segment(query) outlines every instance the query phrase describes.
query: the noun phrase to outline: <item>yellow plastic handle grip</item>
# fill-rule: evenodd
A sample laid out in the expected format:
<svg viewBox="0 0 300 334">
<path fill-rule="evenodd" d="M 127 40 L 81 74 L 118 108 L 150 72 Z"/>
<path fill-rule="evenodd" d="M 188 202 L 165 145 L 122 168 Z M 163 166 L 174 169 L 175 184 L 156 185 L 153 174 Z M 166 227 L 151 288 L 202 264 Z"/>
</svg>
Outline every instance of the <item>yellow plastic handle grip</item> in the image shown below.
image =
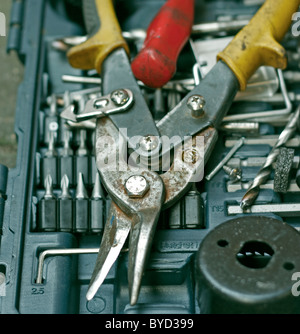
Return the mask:
<svg viewBox="0 0 300 334">
<path fill-rule="evenodd" d="M 267 0 L 253 17 L 247 26 L 243 28 L 223 51 L 218 54 L 217 59 L 225 62 L 236 76 L 239 82 L 241 91 L 245 89 L 247 84 L 248 79 L 252 76 L 259 66 L 265 65 L 283 69 L 287 66 L 287 60 L 285 50 L 279 43 L 282 39 L 292 23 L 292 15 L 299 9 L 300 0 Z"/>
<path fill-rule="evenodd" d="M 95 11 L 89 13 L 90 16 L 95 15 L 94 19 L 98 20 L 99 24 L 98 30 L 83 43 L 70 49 L 67 56 L 71 66 L 85 70 L 92 69 L 96 69 L 100 74 L 102 63 L 104 60 L 111 52 L 117 48 L 124 48 L 128 52 L 129 52 L 127 44 L 123 38 L 121 29 L 114 10 L 112 0 L 84 0 L 94 2 Z"/>
</svg>

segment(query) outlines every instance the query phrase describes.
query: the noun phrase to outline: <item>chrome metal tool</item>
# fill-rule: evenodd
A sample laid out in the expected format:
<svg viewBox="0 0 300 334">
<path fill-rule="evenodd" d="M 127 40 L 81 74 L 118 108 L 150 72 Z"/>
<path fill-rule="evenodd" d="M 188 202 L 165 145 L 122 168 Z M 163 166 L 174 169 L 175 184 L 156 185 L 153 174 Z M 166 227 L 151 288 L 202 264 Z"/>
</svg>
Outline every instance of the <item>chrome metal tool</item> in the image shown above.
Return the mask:
<svg viewBox="0 0 300 334">
<path fill-rule="evenodd" d="M 105 113 L 98 109 L 96 101 L 89 101 L 87 105 L 89 111 L 80 116 L 73 108 L 67 116 L 74 122 L 86 119 L 91 116 L 97 117 L 96 134 L 96 162 L 102 182 L 112 200 L 109 217 L 106 222 L 98 256 L 87 294 L 88 299 L 93 298 L 119 254 L 128 236 L 129 237 L 128 280 L 131 305 L 137 302 L 143 274 L 151 247 L 157 222 L 160 212 L 180 199 L 189 189 L 197 176 L 199 182 L 203 176 L 203 167 L 213 149 L 217 135 L 217 130 L 232 103 L 237 91 L 245 88 L 247 81 L 261 64 L 282 68 L 286 66 L 285 50 L 276 42 L 282 39 L 290 24 L 290 17 L 299 5 L 299 0 L 294 0 L 287 3 L 283 0 L 277 1 L 267 0 L 250 22 L 218 56 L 219 60 L 203 80 L 191 91 L 165 116 L 157 124 L 153 119 L 137 83 L 131 71 L 128 55 L 128 47 L 122 36 L 113 8 L 111 0 L 88 0 L 84 2 L 87 27 L 91 37 L 82 44 L 71 49 L 67 55 L 72 66 L 84 69 L 96 68 L 101 75 L 102 85 L 102 96 L 99 109 L 103 108 L 103 96 L 108 97 L 110 106 L 128 103 L 130 93 L 131 103 L 122 112 L 110 113 L 109 107 Z M 174 151 L 173 161 L 168 168 L 161 164 L 170 151 Z M 163 145 L 166 138 L 171 140 L 171 145 Z M 131 154 L 127 160 L 126 152 Z M 202 141 L 196 141 L 200 136 Z M 175 19 L 172 15 L 169 20 Z"/>
<path fill-rule="evenodd" d="M 268 179 L 270 175 L 272 170 L 273 170 L 272 165 L 276 160 L 280 151 L 280 148 L 284 146 L 287 142 L 287 141 L 293 137 L 295 133 L 297 128 L 297 124 L 300 114 L 300 107 L 298 107 L 297 111 L 291 115 L 290 119 L 286 126 L 279 136 L 277 141 L 267 158 L 264 164 L 254 179 L 251 185 L 243 197 L 241 201 L 240 205 L 242 209 L 246 209 L 250 207 L 255 201 L 260 191 L 260 186 L 265 183 Z"/>
</svg>

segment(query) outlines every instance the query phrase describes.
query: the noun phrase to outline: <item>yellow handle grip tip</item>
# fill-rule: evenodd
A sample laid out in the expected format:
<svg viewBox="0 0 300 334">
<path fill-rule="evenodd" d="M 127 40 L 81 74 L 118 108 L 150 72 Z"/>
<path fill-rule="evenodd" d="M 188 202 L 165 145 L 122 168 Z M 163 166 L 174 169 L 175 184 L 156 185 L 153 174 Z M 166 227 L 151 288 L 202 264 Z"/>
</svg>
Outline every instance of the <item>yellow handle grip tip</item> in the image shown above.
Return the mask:
<svg viewBox="0 0 300 334">
<path fill-rule="evenodd" d="M 76 68 L 79 68 L 84 70 L 95 69 L 100 73 L 102 64 L 105 58 L 114 50 L 118 48 L 124 48 L 129 55 L 128 46 L 122 35 L 122 32 L 115 13 L 112 0 L 94 0 L 96 5 L 97 11 L 94 15 L 98 15 L 100 24 L 99 30 L 85 42 L 70 49 L 67 55 L 70 65 Z"/>
<path fill-rule="evenodd" d="M 284 69 L 287 65 L 287 60 L 285 50 L 277 41 L 280 41 L 284 36 L 292 22 L 291 18 L 293 14 L 299 7 L 300 0 L 267 0 L 264 4 L 254 16 L 247 26 L 242 29 L 222 52 L 218 54 L 217 59 L 225 62 L 237 77 L 240 85 L 240 90 L 245 90 L 247 85 L 248 80 L 261 65 Z"/>
</svg>

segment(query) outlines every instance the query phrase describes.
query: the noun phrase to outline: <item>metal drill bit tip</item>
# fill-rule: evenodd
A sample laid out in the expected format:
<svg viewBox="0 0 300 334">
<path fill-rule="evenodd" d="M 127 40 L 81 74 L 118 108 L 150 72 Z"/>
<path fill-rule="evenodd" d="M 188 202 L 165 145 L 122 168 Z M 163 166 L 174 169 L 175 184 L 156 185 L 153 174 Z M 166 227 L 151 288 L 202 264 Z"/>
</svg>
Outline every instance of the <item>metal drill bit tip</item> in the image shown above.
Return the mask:
<svg viewBox="0 0 300 334">
<path fill-rule="evenodd" d="M 84 184 L 83 174 L 81 173 L 79 173 L 78 180 L 78 182 L 76 190 L 76 199 L 87 199 L 88 197 L 87 191 Z"/>
<path fill-rule="evenodd" d="M 240 203 L 240 206 L 243 211 L 245 211 L 250 208 L 253 203 L 257 197 L 259 193 L 259 188 L 258 190 L 254 188 L 252 190 L 247 193 L 248 194 L 244 196 Z"/>
<path fill-rule="evenodd" d="M 284 129 L 280 134 L 278 138 L 276 143 L 266 159 L 265 163 L 259 171 L 252 183 L 243 197 L 240 203 L 240 207 L 245 210 L 251 206 L 254 202 L 258 196 L 260 191 L 260 186 L 265 183 L 268 179 L 272 171 L 272 165 L 276 160 L 279 154 L 281 147 L 285 145 L 288 141 L 294 134 L 297 129 L 297 123 L 299 119 L 300 113 L 300 107 L 298 107 L 295 113 L 291 115 L 290 119 Z"/>
</svg>

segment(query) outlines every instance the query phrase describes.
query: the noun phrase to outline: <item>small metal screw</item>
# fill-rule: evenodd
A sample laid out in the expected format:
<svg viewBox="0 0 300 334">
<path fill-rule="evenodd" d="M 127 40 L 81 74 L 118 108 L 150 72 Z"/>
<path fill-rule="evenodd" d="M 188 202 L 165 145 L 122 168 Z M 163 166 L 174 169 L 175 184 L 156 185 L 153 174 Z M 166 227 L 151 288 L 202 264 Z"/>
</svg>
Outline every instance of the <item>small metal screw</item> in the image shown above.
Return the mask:
<svg viewBox="0 0 300 334">
<path fill-rule="evenodd" d="M 214 176 L 229 160 L 244 143 L 245 139 L 244 137 L 241 137 L 235 144 L 227 154 L 217 165 L 205 178 L 206 180 L 210 181 Z"/>
<path fill-rule="evenodd" d="M 146 194 L 149 189 L 149 185 L 147 181 L 143 176 L 139 175 L 134 175 L 130 177 L 129 177 L 125 183 L 125 188 L 127 193 L 129 197 L 134 198 L 141 198 Z"/>
<path fill-rule="evenodd" d="M 148 135 L 149 136 L 142 137 L 139 143 L 140 144 L 140 148 L 144 151 L 151 151 L 157 148 L 159 143 L 158 138 L 156 136 Z"/>
<path fill-rule="evenodd" d="M 188 149 L 184 151 L 182 156 L 182 160 L 187 163 L 193 163 L 193 164 L 197 162 L 200 156 L 197 150 L 195 149 Z"/>
<path fill-rule="evenodd" d="M 228 166 L 224 165 L 226 166 L 222 166 L 227 175 L 228 174 L 231 181 L 234 182 L 240 181 L 242 178 L 242 172 L 241 168 L 232 168 Z"/>
<path fill-rule="evenodd" d="M 111 93 L 111 99 L 117 106 L 121 106 L 125 104 L 128 101 L 129 97 L 128 93 L 123 89 L 119 89 L 114 91 Z"/>
<path fill-rule="evenodd" d="M 199 95 L 193 95 L 188 98 L 187 103 L 188 108 L 192 111 L 192 116 L 194 117 L 198 117 L 202 116 L 204 112 L 205 100 L 203 96 Z"/>
</svg>

